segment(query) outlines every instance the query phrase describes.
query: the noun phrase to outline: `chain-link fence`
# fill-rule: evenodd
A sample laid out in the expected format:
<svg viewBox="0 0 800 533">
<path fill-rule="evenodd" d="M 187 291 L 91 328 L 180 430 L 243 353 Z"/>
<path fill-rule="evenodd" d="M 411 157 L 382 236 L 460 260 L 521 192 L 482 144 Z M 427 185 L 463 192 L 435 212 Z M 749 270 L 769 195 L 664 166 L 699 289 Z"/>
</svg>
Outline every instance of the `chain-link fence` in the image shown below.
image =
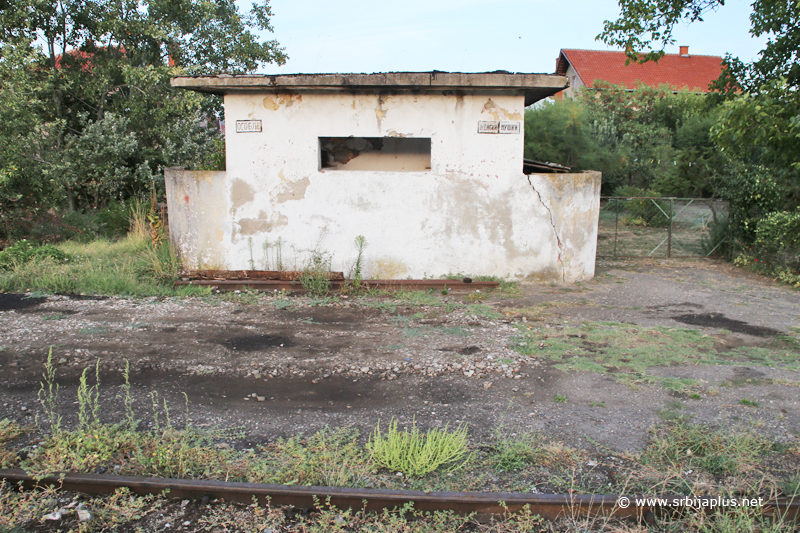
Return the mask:
<svg viewBox="0 0 800 533">
<path fill-rule="evenodd" d="M 728 206 L 726 202 L 711 199 L 691 198 L 649 197 L 601 197 L 597 253 L 598 257 L 700 257 L 718 254 L 727 238 L 717 232 L 712 236 L 715 225 L 722 227 L 720 222 L 727 218 Z"/>
</svg>

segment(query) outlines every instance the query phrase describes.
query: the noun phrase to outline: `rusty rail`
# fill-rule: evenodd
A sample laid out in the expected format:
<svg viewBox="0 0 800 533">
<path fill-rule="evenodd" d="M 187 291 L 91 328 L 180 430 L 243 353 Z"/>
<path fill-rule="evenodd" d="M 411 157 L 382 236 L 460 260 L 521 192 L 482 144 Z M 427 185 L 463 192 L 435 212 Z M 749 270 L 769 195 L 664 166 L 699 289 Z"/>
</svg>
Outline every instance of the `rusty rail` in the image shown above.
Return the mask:
<svg viewBox="0 0 800 533">
<path fill-rule="evenodd" d="M 486 282 L 455 280 L 362 280 L 361 285 L 367 289 L 390 290 L 442 290 L 446 288 L 452 291 L 466 291 L 492 289 L 498 287 L 498 282 Z M 175 282 L 175 286 L 188 285 L 215 287 L 222 292 L 228 291 L 249 289 L 261 291 L 284 291 L 296 293 L 302 293 L 306 292 L 299 281 L 273 280 L 238 279 L 213 280 L 204 279 L 200 280 L 180 280 Z M 331 291 L 339 291 L 348 282 L 333 280 L 331 284 Z"/>
<path fill-rule="evenodd" d="M 274 271 L 252 270 L 184 270 L 179 272 L 179 276 L 185 281 L 193 280 L 269 280 L 296 281 L 300 279 L 304 272 L 297 271 Z M 328 279 L 335 281 L 344 281 L 344 273 L 333 271 L 324 273 Z"/>
<path fill-rule="evenodd" d="M 531 512 L 551 521 L 566 516 L 594 516 L 601 515 L 650 521 L 658 512 L 674 512 L 675 508 L 666 508 L 655 505 L 637 505 L 634 496 L 629 497 L 629 506 L 620 505 L 620 495 L 530 494 L 521 493 L 433 492 L 306 486 L 274 485 L 250 483 L 120 476 L 70 473 L 56 474 L 38 478 L 18 469 L 0 471 L 0 480 L 12 483 L 20 483 L 29 488 L 40 486 L 54 486 L 64 490 L 95 495 L 110 494 L 120 488 L 126 488 L 138 495 L 163 494 L 172 499 L 200 499 L 204 497 L 246 504 L 252 504 L 254 499 L 263 505 L 267 504 L 309 509 L 328 504 L 343 509 L 349 508 L 376 511 L 399 508 L 408 503 L 413 503 L 415 509 L 423 511 L 452 511 L 461 515 L 474 514 L 479 521 L 495 516 L 520 512 L 527 506 Z M 778 498 L 766 503 L 762 510 L 765 515 L 776 515 L 795 520 L 800 516 L 800 499 Z M 705 495 L 700 501 L 714 499 Z M 668 499 L 674 496 L 661 496 Z"/>
</svg>

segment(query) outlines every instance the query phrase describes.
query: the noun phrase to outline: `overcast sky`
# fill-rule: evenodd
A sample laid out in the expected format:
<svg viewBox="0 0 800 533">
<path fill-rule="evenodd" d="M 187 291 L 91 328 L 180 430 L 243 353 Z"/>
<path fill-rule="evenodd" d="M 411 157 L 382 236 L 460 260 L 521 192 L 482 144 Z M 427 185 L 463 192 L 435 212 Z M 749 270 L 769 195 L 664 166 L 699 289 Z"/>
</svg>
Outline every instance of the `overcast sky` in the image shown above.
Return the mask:
<svg viewBox="0 0 800 533">
<path fill-rule="evenodd" d="M 344 0 L 272 0 L 274 34 L 268 35 L 283 45 L 290 59 L 284 66 L 268 65 L 260 72 L 277 73 L 424 71 L 433 70 L 475 72 L 499 70 L 522 72 L 552 73 L 560 48 L 609 49 L 595 38 L 602 30 L 604 20 L 614 20 L 619 12 L 616 0 L 378 0 L 366 1 Z M 677 45 L 689 45 L 691 54 L 720 55 L 729 52 L 745 61 L 755 58 L 766 39 L 754 39 L 748 34 L 750 5 L 746 0 L 729 0 L 719 11 L 708 13 L 704 21 L 678 27 L 675 33 L 678 42 L 666 52 L 677 53 Z M 237 0 L 244 10 L 251 3 L 246 0 Z"/>
</svg>

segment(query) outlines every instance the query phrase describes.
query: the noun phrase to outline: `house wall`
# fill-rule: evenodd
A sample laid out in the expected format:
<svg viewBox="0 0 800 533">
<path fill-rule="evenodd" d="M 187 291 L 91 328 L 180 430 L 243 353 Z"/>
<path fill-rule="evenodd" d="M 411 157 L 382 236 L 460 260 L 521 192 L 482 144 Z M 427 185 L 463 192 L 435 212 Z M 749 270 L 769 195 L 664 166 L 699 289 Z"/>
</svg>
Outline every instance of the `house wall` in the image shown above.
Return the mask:
<svg viewBox="0 0 800 533">
<path fill-rule="evenodd" d="M 283 268 L 300 269 L 317 253 L 332 254 L 332 269 L 349 272 L 357 255 L 352 241 L 360 234 L 367 238 L 365 278 L 419 278 L 457 272 L 520 279 L 575 281 L 593 277 L 599 207 L 600 173 L 525 176 L 522 172 L 523 134 L 478 134 L 478 121 L 524 121 L 523 96 L 431 95 L 358 95 L 338 94 L 230 94 L 225 96 L 227 172 L 203 192 L 214 195 L 203 208 L 170 193 L 170 230 L 189 268 L 201 266 L 199 250 L 215 239 L 209 257 L 224 257 L 224 264 L 214 266 L 231 269 L 274 268 L 276 244 L 280 239 Z M 430 140 L 430 170 L 419 170 L 419 160 L 399 171 L 394 163 L 372 166 L 367 155 L 358 166 L 360 155 L 335 168 L 321 168 L 319 138 L 353 138 L 415 137 Z M 189 172 L 168 171 L 166 175 L 174 190 L 195 186 Z M 261 120 L 262 132 L 236 133 L 236 120 Z M 198 208 L 203 214 L 172 214 Z M 389 170 L 348 170 L 363 167 Z"/>
<path fill-rule="evenodd" d="M 585 84 L 574 68 L 570 63 L 565 74 L 568 79 L 570 84 L 570 86 L 560 93 L 569 98 L 574 98 L 579 90 L 585 86 Z"/>
</svg>

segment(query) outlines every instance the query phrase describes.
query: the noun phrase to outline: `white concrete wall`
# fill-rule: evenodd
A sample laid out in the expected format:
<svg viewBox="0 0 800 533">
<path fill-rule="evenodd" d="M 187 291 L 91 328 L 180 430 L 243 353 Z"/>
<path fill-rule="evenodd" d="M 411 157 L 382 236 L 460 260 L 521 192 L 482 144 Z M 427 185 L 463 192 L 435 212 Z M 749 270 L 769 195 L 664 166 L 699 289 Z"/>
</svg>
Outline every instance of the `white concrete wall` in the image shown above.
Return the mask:
<svg viewBox="0 0 800 533">
<path fill-rule="evenodd" d="M 490 120 L 524 121 L 523 96 L 513 96 L 286 94 L 280 95 L 234 94 L 225 96 L 227 164 L 225 193 L 229 199 L 227 220 L 204 220 L 224 233 L 226 269 L 243 269 L 264 267 L 262 247 L 281 239 L 284 269 L 301 269 L 315 251 L 333 254 L 332 269 L 349 272 L 355 260 L 354 237 L 364 235 L 367 241 L 365 278 L 418 278 L 459 272 L 474 275 L 495 275 L 508 278 L 573 281 L 593 276 L 599 202 L 599 174 L 525 176 L 522 172 L 523 134 L 478 134 L 478 121 Z M 406 172 L 320 169 L 318 137 L 368 137 L 410 136 L 431 138 L 431 171 Z M 262 133 L 236 133 L 235 120 L 262 120 Z M 554 201 L 553 190 L 576 195 Z"/>
</svg>

